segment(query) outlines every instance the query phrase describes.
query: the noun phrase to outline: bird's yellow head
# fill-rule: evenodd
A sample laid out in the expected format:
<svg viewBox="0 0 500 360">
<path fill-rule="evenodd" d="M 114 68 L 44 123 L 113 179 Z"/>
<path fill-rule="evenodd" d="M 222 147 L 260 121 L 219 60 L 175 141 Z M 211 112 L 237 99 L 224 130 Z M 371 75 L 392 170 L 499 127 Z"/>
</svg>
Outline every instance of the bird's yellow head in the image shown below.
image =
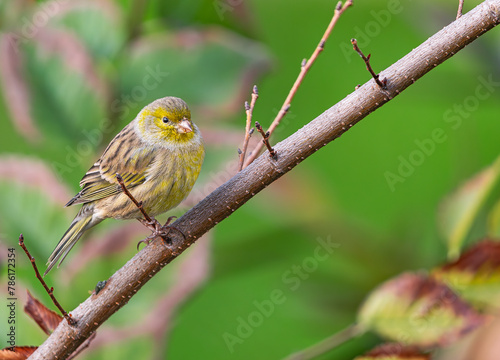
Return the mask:
<svg viewBox="0 0 500 360">
<path fill-rule="evenodd" d="M 182 99 L 175 97 L 165 97 L 155 101 L 143 108 L 137 117 L 137 127 L 141 135 L 145 141 L 159 145 L 168 146 L 172 146 L 186 144 L 192 142 L 193 138 L 199 136 L 199 132 L 196 126 L 192 123 L 190 110 Z"/>
</svg>

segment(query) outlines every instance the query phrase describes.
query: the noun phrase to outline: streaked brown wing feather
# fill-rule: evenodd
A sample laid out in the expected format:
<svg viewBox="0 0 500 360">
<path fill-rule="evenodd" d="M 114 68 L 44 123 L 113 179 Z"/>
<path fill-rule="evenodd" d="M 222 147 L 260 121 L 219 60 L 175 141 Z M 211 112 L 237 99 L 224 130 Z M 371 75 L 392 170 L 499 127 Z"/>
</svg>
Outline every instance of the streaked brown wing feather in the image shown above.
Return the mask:
<svg viewBox="0 0 500 360">
<path fill-rule="evenodd" d="M 110 143 L 100 158 L 87 172 L 81 180 L 80 185 L 83 189 L 65 205 L 67 206 L 83 203 L 87 203 L 108 197 L 123 192 L 116 180 L 116 173 L 121 175 L 127 188 L 130 189 L 143 183 L 146 179 L 146 173 L 149 166 L 154 160 L 155 154 L 152 148 L 145 146 L 132 130 L 133 122 L 122 130 Z"/>
<path fill-rule="evenodd" d="M 100 163 L 101 159 L 99 159 L 87 172 L 84 176 L 79 183 L 80 187 L 83 187 L 85 184 L 94 182 L 102 179 L 101 173 L 100 170 Z"/>
</svg>

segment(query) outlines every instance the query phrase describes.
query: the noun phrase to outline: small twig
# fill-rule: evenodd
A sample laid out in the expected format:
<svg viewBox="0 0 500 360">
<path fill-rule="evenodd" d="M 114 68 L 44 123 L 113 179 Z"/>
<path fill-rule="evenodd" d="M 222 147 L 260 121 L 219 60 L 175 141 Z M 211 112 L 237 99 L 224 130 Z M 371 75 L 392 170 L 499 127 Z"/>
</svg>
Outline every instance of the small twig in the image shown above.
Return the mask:
<svg viewBox="0 0 500 360">
<path fill-rule="evenodd" d="M 143 205 L 142 201 L 138 202 L 128 190 L 125 185 L 123 179 L 120 174 L 117 173 L 116 176 L 118 182 L 122 188 L 123 191 L 137 207 L 141 212 L 146 221 L 151 223 L 155 222 L 153 220 L 146 212 L 143 208 Z"/>
<path fill-rule="evenodd" d="M 387 83 L 386 79 L 380 80 L 379 78 L 379 74 L 375 74 L 370 64 L 370 60 L 371 54 L 369 54 L 366 57 L 358 46 L 357 41 L 354 37 L 351 41 L 352 44 L 354 49 L 360 56 L 364 61 L 366 65 L 367 70 L 368 70 L 374 79 L 377 84 L 383 89 L 386 89 L 386 83 Z"/>
<path fill-rule="evenodd" d="M 255 122 L 255 126 L 258 132 L 262 135 L 263 139 L 262 141 L 263 143 L 267 148 L 269 152 L 270 157 L 274 159 L 276 159 L 276 151 L 270 146 L 269 139 L 270 134 L 269 131 L 265 132 L 264 132 L 262 127 L 259 122 Z"/>
<path fill-rule="evenodd" d="M 250 104 L 247 102 L 245 102 L 246 120 L 245 137 L 242 150 L 239 150 L 239 156 L 238 171 L 242 170 L 250 138 L 253 132 L 253 129 L 250 129 L 252 120 L 254 106 L 258 97 L 258 90 L 256 85 L 254 85 L 252 91 L 251 100 Z"/>
<path fill-rule="evenodd" d="M 464 0 L 459 0 L 459 4 L 456 18 L 458 20 L 462 15 L 463 8 L 464 2 Z"/>
<path fill-rule="evenodd" d="M 344 11 L 352 5 L 352 0 L 348 0 L 343 5 L 340 0 L 337 4 L 332 18 L 320 41 L 309 60 L 304 59 L 301 64 L 301 70 L 298 76 L 280 110 L 270 126 L 268 130 L 270 136 L 289 110 L 293 99 L 304 78 L 315 61 L 324 48 L 326 42 L 341 15 L 345 12 Z M 243 169 L 251 163 L 257 158 L 264 144 L 260 142 L 255 146 L 252 152 L 244 162 Z"/>
<path fill-rule="evenodd" d="M 20 234 L 19 239 L 19 244 L 22 248 L 28 257 L 30 261 L 35 272 L 37 278 L 40 282 L 52 300 L 54 304 L 59 310 L 70 326 L 77 324 L 76 322 L 62 307 L 55 297 L 53 293 L 54 289 L 53 287 L 49 288 L 40 273 L 36 265 L 35 260 L 31 255 L 24 243 L 24 238 L 22 234 Z"/>
</svg>

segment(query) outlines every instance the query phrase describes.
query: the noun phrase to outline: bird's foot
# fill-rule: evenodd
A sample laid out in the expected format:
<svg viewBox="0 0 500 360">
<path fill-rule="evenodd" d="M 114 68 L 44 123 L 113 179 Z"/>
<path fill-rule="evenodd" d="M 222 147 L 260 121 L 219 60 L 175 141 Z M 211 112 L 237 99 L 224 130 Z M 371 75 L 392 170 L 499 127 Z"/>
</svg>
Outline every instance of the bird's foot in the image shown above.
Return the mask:
<svg viewBox="0 0 500 360">
<path fill-rule="evenodd" d="M 142 240 L 140 240 L 137 244 L 137 251 L 139 251 L 139 247 L 141 243 L 143 243 L 147 245 L 145 246 L 149 245 L 149 244 L 151 241 L 152 240 L 156 237 L 155 235 L 151 235 L 146 238 Z"/>
<path fill-rule="evenodd" d="M 152 234 L 153 233 L 159 232 L 162 227 L 162 225 L 153 217 L 151 217 L 151 221 L 145 220 L 147 219 L 138 218 L 139 223 L 140 222 L 146 227 L 151 230 Z"/>
<path fill-rule="evenodd" d="M 138 220 L 151 230 L 152 234 L 145 239 L 139 241 L 137 245 L 137 249 L 139 249 L 140 244 L 144 242 L 147 246 L 154 238 L 160 236 L 168 246 L 172 246 L 172 242 L 168 235 L 170 231 L 174 230 L 181 234 L 185 240 L 186 236 L 182 232 L 182 231 L 177 228 L 173 226 L 169 225 L 173 219 L 178 218 L 175 216 L 169 217 L 164 225 L 162 225 L 155 219 L 153 217 L 151 222 L 141 219 Z"/>
</svg>

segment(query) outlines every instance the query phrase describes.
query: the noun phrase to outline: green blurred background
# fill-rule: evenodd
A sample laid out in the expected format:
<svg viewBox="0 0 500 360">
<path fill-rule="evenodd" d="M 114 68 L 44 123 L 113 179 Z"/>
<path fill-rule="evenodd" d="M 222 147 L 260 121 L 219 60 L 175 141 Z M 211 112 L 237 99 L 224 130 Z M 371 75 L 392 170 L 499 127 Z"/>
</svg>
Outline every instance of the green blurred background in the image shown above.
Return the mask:
<svg viewBox="0 0 500 360">
<path fill-rule="evenodd" d="M 439 205 L 447 194 L 495 160 L 499 153 L 498 85 L 483 91 L 479 100 L 475 90 L 490 78 L 500 80 L 499 30 L 493 29 L 373 114 L 250 201 L 154 278 L 98 331 L 97 339 L 80 359 L 121 359 L 130 357 L 148 359 L 278 359 L 321 340 L 353 322 L 362 299 L 379 283 L 406 270 L 428 269 L 446 260 L 446 244 L 438 229 Z M 332 16 L 336 1 L 234 0 L 151 0 L 65 1 L 0 0 L 0 151 L 0 263 L 5 263 L 9 246 L 17 251 L 17 345 L 40 345 L 47 336 L 22 311 L 26 288 L 47 305 L 51 304 L 16 242 L 20 232 L 41 268 L 78 209 L 62 207 L 78 190 L 79 180 L 116 133 L 146 104 L 169 94 L 184 98 L 207 142 L 206 161 L 195 190 L 185 204 L 169 214 L 180 215 L 232 174 L 244 133 L 244 101 L 250 99 L 251 86 L 257 83 L 260 95 L 253 115 L 265 128 L 271 123 L 299 72 L 302 59 L 311 55 Z M 349 48 L 354 36 L 365 53 L 371 53 L 375 72 L 386 68 L 455 19 L 457 1 L 355 1 L 355 5 L 344 14 L 294 100 L 289 114 L 271 139 L 273 143 L 289 136 L 370 78 L 360 58 Z M 60 269 L 46 277 L 65 309 L 72 309 L 87 298 L 99 280 L 107 279 L 135 253 L 135 243 L 148 234 L 139 224 L 108 220 L 92 231 L 74 249 Z M 381 341 L 369 333 L 348 343 L 323 359 L 352 359 Z M 436 129 L 443 129 L 445 141 L 436 142 L 423 158 L 414 158 L 420 142 L 428 143 Z M 469 239 L 485 236 L 484 221 L 476 223 Z M 318 257 L 318 245 L 328 240 L 333 251 Z M 404 176 L 399 173 L 402 162 L 417 162 Z M 387 182 L 388 173 L 400 176 L 398 183 Z M 466 12 L 481 1 L 466 1 Z M 0 320 L 0 334 L 5 334 L 7 322 Z M 2 264 L 2 285 L 6 278 Z"/>
</svg>

